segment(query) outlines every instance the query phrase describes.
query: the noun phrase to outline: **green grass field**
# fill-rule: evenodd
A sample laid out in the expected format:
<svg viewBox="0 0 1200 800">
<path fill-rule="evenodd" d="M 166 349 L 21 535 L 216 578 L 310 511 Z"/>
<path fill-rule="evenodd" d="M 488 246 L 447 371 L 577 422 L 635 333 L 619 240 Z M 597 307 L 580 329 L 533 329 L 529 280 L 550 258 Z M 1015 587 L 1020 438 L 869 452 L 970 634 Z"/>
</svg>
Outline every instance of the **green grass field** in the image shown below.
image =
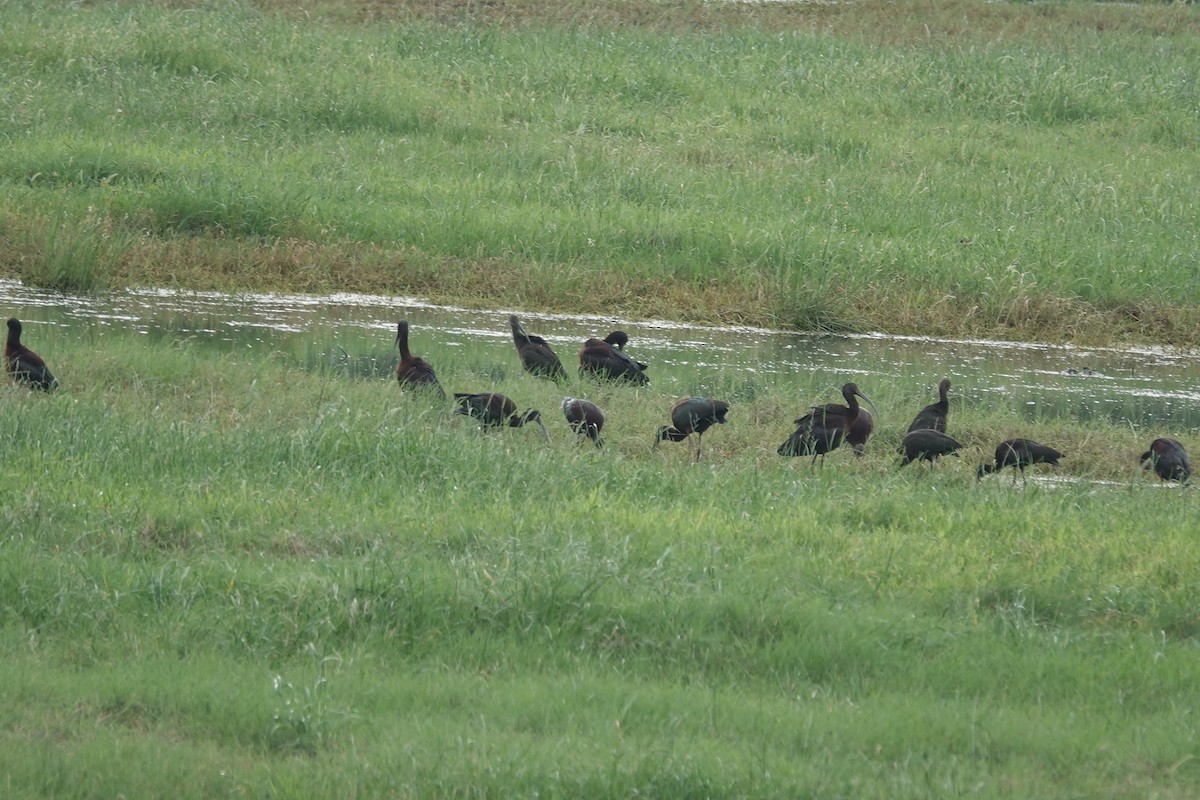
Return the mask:
<svg viewBox="0 0 1200 800">
<path fill-rule="evenodd" d="M 0 687 L 0 779 L 10 797 L 780 797 L 1193 797 L 1200 788 L 1195 749 L 1198 542 L 1192 490 L 1169 491 L 1135 469 L 1150 432 L 1051 420 L 1026 424 L 1024 432 L 1065 449 L 1064 483 L 1013 485 L 1007 475 L 976 484 L 973 467 L 1011 422 L 1012 408 L 954 408 L 951 429 L 970 445 L 961 459 L 895 470 L 894 444 L 930 389 L 901 379 L 873 381 L 871 393 L 886 417 L 863 460 L 840 449 L 823 469 L 774 454 L 802 397 L 820 397 L 821 376 L 781 378 L 734 404 L 729 423 L 705 435 L 705 459 L 696 465 L 687 444 L 650 446 L 672 400 L 648 389 L 549 384 L 508 368 L 497 383 L 492 362 L 512 368 L 516 353 L 486 345 L 440 369 L 446 386 L 494 387 L 545 411 L 553 442 L 527 429 L 484 433 L 431 398 L 401 393 L 392 380 L 350 380 L 333 364 L 309 369 L 255 352 L 220 353 L 195 341 L 158 342 L 113 332 L 48 340 L 43 351 L 65 385 L 49 397 L 12 386 L 1 389 L 0 654 L 6 679 Z M 604 450 L 577 445 L 555 407 L 565 391 L 592 395 L 611 416 Z"/>
<path fill-rule="evenodd" d="M 927 379 L 873 378 L 869 392 L 884 413 L 865 459 L 838 450 L 823 468 L 775 454 L 799 410 L 827 397 L 831 375 L 716 376 L 710 388 L 733 403 L 729 424 L 708 432 L 699 464 L 686 444 L 651 447 L 682 374 L 641 389 L 541 382 L 518 372 L 510 345 L 453 353 L 422 340 L 448 388 L 497 389 L 544 411 L 553 441 L 525 429 L 483 433 L 436 401 L 302 354 L 212 348 L 197 340 L 71 326 L 29 339 L 64 383 L 50 396 L 0 384 L 0 796 L 18 798 L 626 798 L 1195 798 L 1200 792 L 1197 727 L 1200 558 L 1193 489 L 1166 489 L 1136 465 L 1151 438 L 1175 434 L 1196 452 L 1195 433 L 1043 417 L 1019 429 L 1068 453 L 1058 481 L 975 480 L 976 463 L 1023 418 L 1011 404 L 955 404 L 950 429 L 968 445 L 961 458 L 897 471 L 894 447 L 913 412 L 932 399 Z M 1187 4 L 982 3 L 672 4 L 654 2 L 78 3 L 8 0 L 0 9 L 0 275 L 75 292 L 132 284 L 205 288 L 410 294 L 462 304 L 814 328 L 1193 345 L 1200 341 L 1196 298 L 1200 20 Z M 603 451 L 575 443 L 556 407 L 566 392 L 591 396 L 611 415 Z"/>
<path fill-rule="evenodd" d="M 1200 152 L 1194 65 L 1200 61 L 1200 18 L 1192 4 L 982 3 L 733 4 L 628 2 L 498 4 L 484 3 L 33 3 L 14 0 L 1 5 L 0 76 L 10 88 L 0 100 L 0 270 L 34 284 L 86 290 L 117 284 L 395 293 L 480 304 L 796 327 L 1108 342 L 1197 343 L 1200 315 L 1195 299 Z"/>
</svg>

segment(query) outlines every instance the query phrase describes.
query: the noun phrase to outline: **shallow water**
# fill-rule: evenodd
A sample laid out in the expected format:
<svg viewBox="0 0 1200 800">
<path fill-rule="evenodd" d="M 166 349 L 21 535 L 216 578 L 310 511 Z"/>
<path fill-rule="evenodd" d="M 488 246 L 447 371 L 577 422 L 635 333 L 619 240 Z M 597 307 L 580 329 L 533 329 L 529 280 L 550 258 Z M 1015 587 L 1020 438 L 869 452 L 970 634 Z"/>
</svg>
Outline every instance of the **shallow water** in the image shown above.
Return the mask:
<svg viewBox="0 0 1200 800">
<path fill-rule="evenodd" d="M 1145 348 L 1098 348 L 870 335 L 834 336 L 742 327 L 695 326 L 663 321 L 629 321 L 599 316 L 547 314 L 515 309 L 477 310 L 435 305 L 410 298 L 361 295 L 301 296 L 136 289 L 91 296 L 71 296 L 31 289 L 13 281 L 0 281 L 0 309 L 26 322 L 26 340 L 37 349 L 43 325 L 62 327 L 60 334 L 87 340 L 117 326 L 157 339 L 188 339 L 222 349 L 288 353 L 307 368 L 334 363 L 357 374 L 387 376 L 395 365 L 394 332 L 397 319 L 410 319 L 414 351 L 443 363 L 459 358 L 478 370 L 483 343 L 494 339 L 496 370 L 516 368 L 506 317 L 517 312 L 528 331 L 546 337 L 569 367 L 582 340 L 620 328 L 630 333 L 630 353 L 651 365 L 652 386 L 670 394 L 683 393 L 698 385 L 736 386 L 740 382 L 786 382 L 800 376 L 828 380 L 828 397 L 806 398 L 800 402 L 837 400 L 837 385 L 853 379 L 866 388 L 880 380 L 927 387 L 931 401 L 939 378 L 951 376 L 958 401 L 973 405 L 1014 404 L 1030 419 L 1069 417 L 1084 420 L 1096 418 L 1159 430 L 1200 428 L 1200 352 Z"/>
</svg>

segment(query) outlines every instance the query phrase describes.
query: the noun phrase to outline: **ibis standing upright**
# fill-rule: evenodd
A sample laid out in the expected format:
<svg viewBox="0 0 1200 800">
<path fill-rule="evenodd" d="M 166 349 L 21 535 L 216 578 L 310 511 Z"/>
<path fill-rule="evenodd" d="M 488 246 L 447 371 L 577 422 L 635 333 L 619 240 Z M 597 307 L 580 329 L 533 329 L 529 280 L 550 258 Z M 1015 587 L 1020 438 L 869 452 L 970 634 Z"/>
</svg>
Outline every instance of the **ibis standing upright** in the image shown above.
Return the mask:
<svg viewBox="0 0 1200 800">
<path fill-rule="evenodd" d="M 8 332 L 4 352 L 5 368 L 14 381 L 36 389 L 47 391 L 57 386 L 57 381 L 46 365 L 43 359 L 21 342 L 22 326 L 20 320 L 10 317 L 7 321 Z"/>
<path fill-rule="evenodd" d="M 939 400 L 924 407 L 917 415 L 906 432 L 911 433 L 915 431 L 928 429 L 937 431 L 944 434 L 946 430 L 949 405 L 948 393 L 952 383 L 946 377 L 939 382 Z"/>
<path fill-rule="evenodd" d="M 812 407 L 809 413 L 794 421 L 797 427 L 793 434 L 778 449 L 779 454 L 785 456 L 803 456 L 812 455 L 814 465 L 818 456 L 823 457 L 827 453 L 837 448 L 848 435 L 860 414 L 858 398 L 862 398 L 878 416 L 878 412 L 870 398 L 861 392 L 855 383 L 846 383 L 842 388 L 842 394 L 846 401 L 846 406 L 833 403 Z"/>
<path fill-rule="evenodd" d="M 682 441 L 692 434 L 697 434 L 696 462 L 700 460 L 703 434 L 715 424 L 725 424 L 729 406 L 728 402 L 698 397 L 685 397 L 674 406 L 671 413 L 672 426 L 661 426 L 656 433 L 655 447 L 660 442 L 666 440 L 677 442 Z"/>
<path fill-rule="evenodd" d="M 524 369 L 532 375 L 565 381 L 567 375 L 558 357 L 544 338 L 526 333 L 516 315 L 510 315 L 509 320 L 515 346 Z"/>
<path fill-rule="evenodd" d="M 401 358 L 396 371 L 397 378 L 401 387 L 435 388 L 440 397 L 445 398 L 445 393 L 440 384 L 431 365 L 423 359 L 411 353 L 409 347 L 409 325 L 406 320 L 402 320 L 398 323 L 397 330 L 396 343 L 399 349 Z"/>
</svg>

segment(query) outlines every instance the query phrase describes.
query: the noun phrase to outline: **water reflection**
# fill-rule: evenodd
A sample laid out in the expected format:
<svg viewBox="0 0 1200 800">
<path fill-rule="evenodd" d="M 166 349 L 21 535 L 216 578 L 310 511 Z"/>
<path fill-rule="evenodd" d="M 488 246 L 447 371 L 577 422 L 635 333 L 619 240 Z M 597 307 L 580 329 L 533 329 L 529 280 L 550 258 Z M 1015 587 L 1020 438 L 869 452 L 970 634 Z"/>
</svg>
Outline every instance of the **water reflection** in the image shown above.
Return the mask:
<svg viewBox="0 0 1200 800">
<path fill-rule="evenodd" d="M 517 312 L 530 332 L 546 337 L 569 365 L 583 339 L 620 327 L 630 333 L 636 358 L 651 363 L 655 387 L 682 382 L 698 374 L 717 375 L 722 389 L 741 387 L 752 396 L 756 382 L 818 376 L 829 383 L 831 401 L 843 379 L 868 385 L 884 376 L 905 384 L 927 384 L 931 398 L 938 378 L 952 375 L 961 402 L 982 406 L 1003 405 L 1018 409 L 1027 419 L 1096 418 L 1165 430 L 1200 427 L 1200 353 L 1150 348 L 1115 349 L 863 335 L 845 336 L 803 334 L 748 327 L 701 327 L 662 321 L 631 322 L 591 315 L 564 315 L 505 309 L 479 310 L 435 305 L 408 298 L 345 294 L 322 296 L 247 294 L 141 289 L 78 297 L 38 291 L 13 281 L 0 281 L 0 298 L 7 313 L 34 323 L 27 329 L 32 341 L 39 323 L 65 327 L 64 335 L 88 338 L 116 326 L 159 340 L 189 338 L 216 348 L 283 351 L 307 368 L 331 364 L 352 374 L 386 377 L 395 364 L 393 341 L 396 320 L 406 316 L 413 323 L 413 351 L 483 371 L 517 369 L 515 356 L 504 363 L 480 352 L 479 343 L 493 338 L 499 347 L 511 347 L 506 315 Z"/>
</svg>

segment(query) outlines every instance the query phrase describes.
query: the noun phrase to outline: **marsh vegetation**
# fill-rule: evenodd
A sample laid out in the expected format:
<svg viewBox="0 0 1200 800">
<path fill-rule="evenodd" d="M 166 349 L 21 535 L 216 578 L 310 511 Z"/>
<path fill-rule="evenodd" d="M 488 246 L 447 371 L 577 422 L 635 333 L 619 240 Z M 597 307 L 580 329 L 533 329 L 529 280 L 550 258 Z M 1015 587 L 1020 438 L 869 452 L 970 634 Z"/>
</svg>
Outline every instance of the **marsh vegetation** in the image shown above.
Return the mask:
<svg viewBox="0 0 1200 800">
<path fill-rule="evenodd" d="M 0 268 L 23 279 L 66 288 L 128 284 L 321 292 L 355 290 L 478 304 L 788 327 L 1108 342 L 1196 343 L 1199 174 L 1194 66 L 1200 59 L 1196 9 L 1186 4 L 851 3 L 847 4 L 474 3 L 48 4 L 5 2 L 0 70 L 10 90 L 0 117 L 3 236 Z"/>
</svg>

